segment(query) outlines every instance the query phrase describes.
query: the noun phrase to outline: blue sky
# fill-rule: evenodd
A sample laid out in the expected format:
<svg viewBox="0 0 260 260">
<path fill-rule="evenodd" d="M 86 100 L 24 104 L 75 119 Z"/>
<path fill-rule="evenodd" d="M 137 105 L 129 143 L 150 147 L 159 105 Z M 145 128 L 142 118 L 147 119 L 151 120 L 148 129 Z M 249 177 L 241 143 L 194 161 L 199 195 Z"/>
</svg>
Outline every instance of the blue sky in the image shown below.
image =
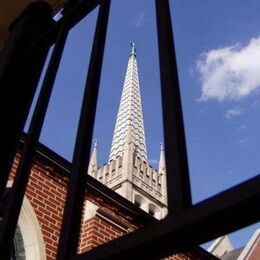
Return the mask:
<svg viewBox="0 0 260 260">
<path fill-rule="evenodd" d="M 260 98 L 260 22 L 259 13 L 260 3 L 256 0 L 221 0 L 215 1 L 171 0 L 171 5 L 182 100 L 192 189 L 193 201 L 197 202 L 228 188 L 258 174 L 260 154 L 257 149 L 260 145 L 259 126 Z M 154 5 L 153 1 L 112 0 L 111 11 L 104 60 L 94 138 L 99 141 L 98 159 L 100 164 L 105 163 L 108 159 L 111 142 L 130 48 L 129 42 L 134 41 L 136 45 L 141 89 L 148 156 L 152 165 L 157 168 L 160 144 L 163 140 L 160 95 L 160 87 Z M 43 143 L 69 160 L 71 160 L 85 77 L 97 11 L 95 11 L 71 31 L 68 40 L 50 104 L 41 139 Z M 232 236 L 235 245 L 242 245 L 259 225 L 255 225 L 249 229 Z"/>
</svg>

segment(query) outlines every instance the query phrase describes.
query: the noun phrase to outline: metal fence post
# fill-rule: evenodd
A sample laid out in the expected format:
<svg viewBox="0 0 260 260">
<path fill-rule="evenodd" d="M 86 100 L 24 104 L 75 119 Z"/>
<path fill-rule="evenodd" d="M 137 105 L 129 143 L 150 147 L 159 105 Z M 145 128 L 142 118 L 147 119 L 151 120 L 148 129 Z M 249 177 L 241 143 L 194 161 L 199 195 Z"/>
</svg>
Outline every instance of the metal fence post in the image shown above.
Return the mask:
<svg viewBox="0 0 260 260">
<path fill-rule="evenodd" d="M 49 48 L 49 44 L 38 45 L 34 48 L 29 48 L 33 41 L 43 34 L 54 22 L 52 19 L 52 10 L 49 4 L 42 2 L 36 2 L 29 5 L 14 22 L 10 25 L 10 34 L 0 52 L 0 113 L 1 123 L 0 134 L 1 138 L 0 145 L 0 199 L 5 189 L 17 145 L 25 123 L 37 85 L 47 54 Z"/>
</svg>

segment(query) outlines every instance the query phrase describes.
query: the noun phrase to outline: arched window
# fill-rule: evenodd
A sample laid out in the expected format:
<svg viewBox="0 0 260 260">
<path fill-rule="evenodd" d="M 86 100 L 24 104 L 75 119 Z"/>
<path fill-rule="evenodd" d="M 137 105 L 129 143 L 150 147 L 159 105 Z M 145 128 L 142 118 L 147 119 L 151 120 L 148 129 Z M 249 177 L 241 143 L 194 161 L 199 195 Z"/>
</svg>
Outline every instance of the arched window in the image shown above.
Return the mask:
<svg viewBox="0 0 260 260">
<path fill-rule="evenodd" d="M 23 202 L 22 208 L 21 209 L 17 227 L 13 241 L 11 249 L 11 259 L 14 260 L 33 259 L 42 260 L 46 260 L 46 255 L 44 242 L 43 237 L 39 223 L 33 207 L 25 195 Z M 7 187 L 12 187 L 12 181 L 8 181 Z M 8 195 L 4 198 L 8 199 Z M 8 189 L 7 192 L 8 194 Z"/>
<path fill-rule="evenodd" d="M 19 226 L 17 226 L 15 233 L 15 234 L 11 248 L 11 260 L 24 260 L 26 259 L 24 243 L 21 232 Z"/>
<path fill-rule="evenodd" d="M 10 259 L 13 260 L 24 260 L 26 259 L 25 254 L 25 250 L 24 243 L 21 231 L 19 227 L 19 225 L 17 225 L 13 239 L 13 243 L 11 244 L 10 253 Z M 4 194 L 4 196 L 1 204 L 0 213 L 1 219 L 3 216 L 3 211 L 5 210 L 10 194 L 10 189 L 7 189 Z"/>
</svg>

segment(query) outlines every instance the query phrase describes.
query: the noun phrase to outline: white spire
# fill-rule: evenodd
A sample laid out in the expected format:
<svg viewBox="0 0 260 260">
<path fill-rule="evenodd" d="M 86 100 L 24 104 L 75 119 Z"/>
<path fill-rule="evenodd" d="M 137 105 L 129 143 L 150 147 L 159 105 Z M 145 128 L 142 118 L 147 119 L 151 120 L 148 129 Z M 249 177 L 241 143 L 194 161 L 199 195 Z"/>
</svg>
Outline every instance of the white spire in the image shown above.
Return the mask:
<svg viewBox="0 0 260 260">
<path fill-rule="evenodd" d="M 128 138 L 129 130 L 131 134 L 131 141 L 133 142 L 135 153 L 138 156 L 143 160 L 147 162 L 147 157 L 145 136 L 142 111 L 140 91 L 136 55 L 136 51 L 134 43 L 131 42 L 131 52 L 129 57 L 125 79 L 122 94 L 116 123 L 113 138 L 112 144 L 110 152 L 109 160 L 114 160 L 118 156 L 122 156 L 124 152 L 124 146 Z"/>
</svg>

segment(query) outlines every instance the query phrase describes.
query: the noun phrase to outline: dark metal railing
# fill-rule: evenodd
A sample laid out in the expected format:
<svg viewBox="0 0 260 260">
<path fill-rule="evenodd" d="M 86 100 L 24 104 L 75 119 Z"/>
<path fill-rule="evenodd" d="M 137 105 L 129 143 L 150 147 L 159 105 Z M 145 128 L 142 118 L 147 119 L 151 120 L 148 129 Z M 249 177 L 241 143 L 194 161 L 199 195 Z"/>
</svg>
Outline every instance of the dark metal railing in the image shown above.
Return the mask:
<svg viewBox="0 0 260 260">
<path fill-rule="evenodd" d="M 177 66 L 174 45 L 171 16 L 170 14 L 169 5 L 166 1 L 157 0 L 156 3 L 157 31 L 158 35 L 159 55 L 161 82 L 161 90 L 163 115 L 164 137 L 167 176 L 167 183 L 171 183 L 171 188 L 168 187 L 168 208 L 169 214 L 177 216 L 182 213 L 184 209 L 191 206 L 192 202 L 188 166 L 183 119 Z"/>
<path fill-rule="evenodd" d="M 65 209 L 58 254 L 58 259 L 66 259 L 71 255 L 76 255 L 77 251 L 80 227 L 84 199 L 85 193 L 89 160 L 95 117 L 102 65 L 106 36 L 110 4 L 110 0 L 104 0 L 106 1 L 101 1 L 98 16 L 94 38 L 85 88 L 78 129 L 77 134 L 76 141 L 72 163 L 72 167 Z"/>
<path fill-rule="evenodd" d="M 57 39 L 43 83 L 28 131 L 28 139 L 24 146 L 22 155 L 18 167 L 11 191 L 8 199 L 8 203 L 3 215 L 3 220 L 1 224 L 0 245 L 4 248 L 9 248 L 9 243 L 13 237 L 16 227 L 26 188 L 30 174 L 31 167 L 42 128 L 50 97 L 61 58 L 68 32 L 67 28 L 61 28 L 59 33 Z"/>
<path fill-rule="evenodd" d="M 80 224 L 86 185 L 88 181 L 87 171 L 96 109 L 109 14 L 110 0 L 71 0 L 65 5 L 62 18 L 57 22 L 52 21 L 49 5 L 41 2 L 32 4 L 13 25 L 10 36 L 0 54 L 0 99 L 3 127 L 0 132 L 3 140 L 0 144 L 0 194 L 2 202 L 12 162 L 37 85 L 49 47 L 54 43 L 54 48 L 31 121 L 27 138 L 6 207 L 2 209 L 3 215 L 0 224 L 0 239 L 1 259 L 9 259 L 10 249 L 27 183 L 32 162 L 55 79 L 69 30 L 98 6 L 99 11 L 86 81 L 75 147 L 60 238 L 57 258 L 61 260 L 66 259 L 93 259 L 102 258 L 115 259 L 130 258 L 142 255 L 152 259 L 162 257 L 180 251 L 256 222 L 260 219 L 260 175 L 195 205 L 192 204 L 182 111 L 171 19 L 168 0 L 155 0 L 156 10 L 163 113 L 164 135 L 166 157 L 168 204 L 169 213 L 166 218 L 157 223 L 103 245 L 80 255 L 77 252 Z M 27 67 L 28 72 L 14 65 L 14 55 L 19 66 Z M 25 37 L 26 32 L 33 28 L 37 33 Z M 23 98 L 24 103 L 18 102 L 20 94 Z M 14 91 L 15 99 L 12 97 L 10 89 Z M 11 131 L 7 129 L 13 126 L 17 127 Z M 42 14 L 36 19 L 38 13 Z"/>
</svg>

